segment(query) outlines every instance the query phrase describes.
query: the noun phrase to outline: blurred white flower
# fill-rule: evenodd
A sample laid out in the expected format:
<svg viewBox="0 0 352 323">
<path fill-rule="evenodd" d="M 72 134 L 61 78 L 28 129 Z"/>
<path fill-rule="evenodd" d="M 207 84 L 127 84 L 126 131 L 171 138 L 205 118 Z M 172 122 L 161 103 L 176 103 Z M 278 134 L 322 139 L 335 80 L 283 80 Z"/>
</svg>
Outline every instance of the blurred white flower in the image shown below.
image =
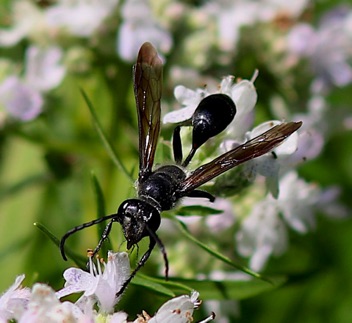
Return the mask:
<svg viewBox="0 0 352 323">
<path fill-rule="evenodd" d="M 48 285 L 36 283 L 32 289 L 19 287 L 25 276 L 21 275 L 17 277 L 15 282 L 0 298 L 0 322 L 5 323 L 11 320 L 21 323 L 44 323 L 49 322 L 53 323 L 72 322 L 88 323 L 99 322 L 122 323 L 132 322 L 127 320 L 128 315 L 123 312 L 114 312 L 112 303 L 116 303 L 115 295 L 120 285 L 120 280 L 129 276 L 129 262 L 126 252 L 114 253 L 109 252 L 109 258 L 104 273 L 91 262 L 93 277 L 89 277 L 89 273 L 77 270 L 73 276 L 70 268 L 64 273 L 71 277 L 63 290 L 56 292 Z M 154 323 L 160 322 L 179 323 L 187 323 L 193 320 L 193 313 L 201 304 L 198 292 L 194 291 L 189 295 L 183 295 L 170 300 L 160 307 L 155 316 L 151 317 L 144 311 L 133 323 L 147 322 Z M 61 303 L 59 298 L 79 291 L 85 291 L 89 294 L 95 292 L 95 297 L 89 296 L 82 302 L 82 297 L 74 304 L 68 301 Z M 206 323 L 214 319 L 215 315 L 213 314 L 198 323 Z M 97 300 L 100 306 L 99 313 L 93 308 Z M 102 306 L 107 306 L 106 311 L 102 310 Z M 113 302 L 107 301 L 114 298 Z"/>
<path fill-rule="evenodd" d="M 152 12 L 148 1 L 138 0 L 130 0 L 123 4 L 121 16 L 122 16 L 122 23 L 119 29 L 117 37 L 117 52 L 121 58 L 127 61 L 133 61 L 136 59 L 140 46 L 146 41 L 151 42 L 158 50 L 162 54 L 168 53 L 172 46 L 172 39 L 170 33 L 157 21 Z"/>
<path fill-rule="evenodd" d="M 27 49 L 25 60 L 25 73 L 22 79 L 14 75 L 7 77 L 0 85 L 0 103 L 10 116 L 16 119 L 24 121 L 32 120 L 40 114 L 42 110 L 44 101 L 42 93 L 56 87 L 62 80 L 65 74 L 65 68 L 60 63 L 62 56 L 61 50 L 57 47 L 51 47 L 44 49 L 32 46 Z"/>
<path fill-rule="evenodd" d="M 225 0 L 219 1 L 213 0 L 207 2 L 203 10 L 216 19 L 218 26 L 220 47 L 226 51 L 233 51 L 236 47 L 237 42 L 240 34 L 240 29 L 244 26 L 249 26 L 259 22 L 266 22 L 271 21 L 280 16 L 295 17 L 299 16 L 310 2 L 307 0 L 303 0 L 287 2 L 278 0 L 267 0 L 253 1 L 241 0 L 231 1 Z"/>
<path fill-rule="evenodd" d="M 74 305 L 68 302 L 62 303 L 57 298 L 53 289 L 45 284 L 40 284 L 38 283 L 33 286 L 32 291 L 28 305 L 26 310 L 21 316 L 18 320 L 19 323 L 43 323 L 50 322 L 54 323 L 67 322 L 77 322 L 78 319 L 83 316 L 79 309 Z"/>
<path fill-rule="evenodd" d="M 22 274 L 17 277 L 13 285 L 5 292 L 1 295 L 0 300 L 0 322 L 6 322 L 12 319 L 19 319 L 25 310 L 29 301 L 30 297 L 30 289 L 21 287 L 21 284 L 25 277 L 26 276 Z"/>
<path fill-rule="evenodd" d="M 238 251 L 242 256 L 250 258 L 249 267 L 255 271 L 260 271 L 265 266 L 266 262 L 271 255 L 279 256 L 285 252 L 287 248 L 287 230 L 283 222 L 278 215 L 278 210 L 273 198 L 269 195 L 267 199 L 257 202 L 254 206 L 250 214 L 245 219 L 236 235 L 236 243 Z"/>
<path fill-rule="evenodd" d="M 198 308 L 202 302 L 198 300 L 199 292 L 193 291 L 190 296 L 184 295 L 174 298 L 168 301 L 163 305 L 160 308 L 157 312 L 154 317 L 150 318 L 149 316 L 145 317 L 148 323 L 153 323 L 163 322 L 174 323 L 185 323 L 193 321 L 192 319 L 194 310 Z M 205 323 L 210 321 L 214 319 L 215 315 L 211 315 L 211 316 L 199 323 Z M 134 323 L 139 323 L 138 318 Z"/>
<path fill-rule="evenodd" d="M 279 183 L 280 187 L 280 193 L 277 199 L 268 194 L 263 200 L 256 203 L 252 211 L 244 220 L 239 231 L 236 235 L 236 243 L 239 253 L 245 257 L 250 257 L 250 267 L 256 271 L 260 271 L 265 265 L 268 259 L 271 255 L 278 256 L 285 252 L 288 244 L 287 231 L 289 227 L 298 232 L 304 234 L 315 228 L 315 214 L 317 210 L 325 210 L 329 204 L 331 212 L 335 217 L 341 217 L 346 215 L 346 210 L 340 206 L 337 201 L 338 193 L 330 188 L 323 190 L 314 184 L 310 184 L 299 178 L 295 171 L 290 171 L 281 178 Z"/>
<path fill-rule="evenodd" d="M 321 20 L 317 30 L 307 24 L 299 24 L 294 27 L 288 35 L 287 41 L 288 49 L 292 54 L 309 59 L 312 70 L 316 74 L 316 78 L 312 86 L 313 93 L 323 93 L 333 86 L 344 86 L 352 82 L 352 67 L 351 63 L 352 53 L 351 49 L 352 45 L 352 39 L 351 35 L 352 29 L 352 9 L 346 6 L 340 6 L 327 13 Z"/>
<path fill-rule="evenodd" d="M 50 47 L 46 49 L 42 49 L 34 46 L 32 46 L 27 49 L 26 54 L 26 70 L 24 80 L 27 84 L 29 84 L 34 88 L 40 91 L 44 92 L 52 89 L 59 85 L 63 78 L 65 74 L 65 69 L 60 62 L 62 58 L 62 50 L 58 47 Z"/>
<path fill-rule="evenodd" d="M 201 100 L 211 94 L 205 89 L 198 89 L 194 91 L 183 86 L 181 85 L 175 87 L 174 91 L 174 95 L 176 99 L 181 105 L 185 107 L 175 111 L 172 111 L 166 114 L 163 119 L 163 123 L 176 123 L 183 122 L 187 120 L 191 119 L 193 114 Z"/>
<path fill-rule="evenodd" d="M 321 152 L 324 145 L 324 139 L 322 134 L 317 130 L 313 128 L 310 129 L 305 127 L 298 132 L 298 139 L 297 150 L 291 155 L 286 158 L 285 162 L 282 166 L 286 169 L 289 167 L 292 168 L 303 162 L 316 158 Z"/>
<path fill-rule="evenodd" d="M 215 210 L 219 211 L 222 213 L 217 212 L 216 214 L 210 214 L 205 217 L 201 215 L 194 214 L 191 216 L 180 216 L 180 220 L 185 223 L 190 231 L 195 234 L 199 231 L 200 227 L 200 222 L 204 220 L 207 227 L 210 228 L 212 233 L 216 234 L 229 228 L 233 226 L 236 221 L 236 217 L 234 213 L 232 202 L 227 199 L 220 198 L 216 198 L 214 202 L 211 202 L 206 199 L 194 198 L 184 198 L 181 202 L 182 206 L 192 206 L 194 205 L 208 207 Z"/>
<path fill-rule="evenodd" d="M 279 193 L 279 177 L 281 168 L 287 169 L 287 159 L 297 151 L 298 147 L 298 132 L 294 132 L 284 141 L 270 152 L 266 154 L 251 160 L 246 163 L 243 170 L 244 173 L 248 172 L 248 177 L 254 177 L 258 173 L 266 178 L 267 187 L 273 196 L 277 197 Z M 253 139 L 273 127 L 282 123 L 282 122 L 275 120 L 271 120 L 263 123 L 254 128 L 252 131 L 246 133 L 247 140 Z"/>
<path fill-rule="evenodd" d="M 85 292 L 77 302 L 77 305 L 83 310 L 87 304 L 91 305 L 98 301 L 100 312 L 109 314 L 113 312 L 114 307 L 121 297 L 116 298 L 116 295 L 120 290 L 123 284 L 130 277 L 130 266 L 128 254 L 124 252 L 116 253 L 108 252 L 108 264 L 103 263 L 105 269 L 103 273 L 99 261 L 97 261 L 97 268 L 90 257 L 90 269 L 89 273 L 77 268 L 69 268 L 64 273 L 64 277 L 66 281 L 64 288 L 56 293 L 57 297 L 60 298 L 73 293 Z"/>
<path fill-rule="evenodd" d="M 12 9 L 12 26 L 8 28 L 0 28 L 0 46 L 8 47 L 16 44 L 24 38 L 28 36 L 43 32 L 43 31 L 48 29 L 44 27 L 45 25 L 45 20 L 41 10 L 31 1 L 24 0 L 20 1 L 14 1 Z"/>
<path fill-rule="evenodd" d="M 216 180 L 216 184 L 218 184 L 220 190 L 222 186 L 227 187 L 240 188 L 254 181 L 258 173 L 266 178 L 265 179 L 267 188 L 275 198 L 279 192 L 279 179 L 281 174 L 296 165 L 298 163 L 293 163 L 292 157 L 298 149 L 298 140 L 299 136 L 298 132 L 294 132 L 278 146 L 268 153 L 248 161 L 238 170 L 231 171 L 227 177 L 223 177 Z M 228 130 L 227 138 L 222 142 L 220 147 L 223 152 L 226 152 L 233 149 L 246 142 L 262 134 L 277 125 L 282 124 L 282 122 L 277 120 L 272 120 L 263 123 L 252 129 L 252 130 L 242 134 L 238 131 L 236 140 L 232 139 L 232 134 Z M 238 124 L 238 128 L 244 130 L 247 126 L 243 127 L 244 121 L 242 125 L 237 123 L 236 120 L 229 126 L 235 129 Z"/>
<path fill-rule="evenodd" d="M 15 76 L 11 76 L 6 79 L 0 85 L 0 102 L 4 107 L 8 114 L 14 118 L 19 120 L 26 121 L 31 120 L 38 116 L 42 109 L 43 103 L 43 99 L 40 92 L 25 83 L 21 80 Z"/>
<path fill-rule="evenodd" d="M 205 220 L 206 224 L 211 230 L 214 234 L 218 233 L 231 227 L 235 224 L 236 220 L 232 203 L 228 199 L 216 198 L 216 200 L 212 203 L 208 201 L 203 203 L 211 207 L 218 210 L 222 210 L 223 212 L 219 214 L 211 215 L 207 216 Z"/>
<path fill-rule="evenodd" d="M 70 33 L 73 35 L 83 37 L 89 37 L 102 23 L 111 13 L 120 0 L 106 0 L 102 1 L 98 0 L 62 0 L 50 7 L 46 11 L 46 18 L 49 26 L 66 29 Z"/>
<path fill-rule="evenodd" d="M 255 73 L 252 80 L 243 80 L 237 83 L 234 83 L 234 76 L 228 76 L 223 79 L 217 92 L 215 93 L 222 93 L 228 95 L 234 102 L 236 106 L 236 115 L 233 123 L 237 123 L 237 119 L 242 119 L 240 123 L 245 127 L 242 121 L 245 120 L 252 111 L 255 105 L 257 98 L 257 94 L 253 83 L 257 74 Z M 194 90 L 191 90 L 183 86 L 176 86 L 174 93 L 176 100 L 184 107 L 178 110 L 167 113 L 163 119 L 163 123 L 179 123 L 190 119 L 202 99 L 214 93 L 210 93 L 207 88 Z M 232 134 L 238 130 L 230 125 L 228 128 L 227 132 Z"/>
</svg>

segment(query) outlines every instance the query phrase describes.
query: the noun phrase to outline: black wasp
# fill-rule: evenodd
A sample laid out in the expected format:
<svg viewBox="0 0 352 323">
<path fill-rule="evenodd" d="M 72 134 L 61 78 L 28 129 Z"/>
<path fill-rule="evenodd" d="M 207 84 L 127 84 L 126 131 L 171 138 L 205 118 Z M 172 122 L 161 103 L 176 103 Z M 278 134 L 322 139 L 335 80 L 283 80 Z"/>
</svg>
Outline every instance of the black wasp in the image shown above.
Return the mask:
<svg viewBox="0 0 352 323">
<path fill-rule="evenodd" d="M 93 254 L 94 256 L 100 249 L 102 244 L 107 238 L 114 222 L 120 223 L 127 242 L 127 250 L 132 247 L 145 237 L 149 237 L 149 247 L 117 295 L 120 296 L 139 269 L 146 263 L 156 243 L 164 256 L 166 278 L 168 274 L 168 262 L 166 252 L 163 244 L 156 232 L 160 225 L 161 219 L 160 212 L 172 209 L 179 200 L 184 197 L 191 197 L 206 198 L 213 202 L 216 198 L 208 193 L 197 188 L 223 173 L 244 162 L 267 153 L 281 143 L 301 126 L 302 122 L 291 122 L 278 125 L 242 145 L 227 152 L 210 162 L 201 166 L 189 173 L 185 171 L 185 167 L 189 164 L 197 149 L 209 139 L 223 131 L 234 118 L 236 111 L 235 105 L 231 98 L 224 94 L 216 94 L 207 96 L 200 102 L 191 119 L 175 128 L 173 136 L 173 151 L 176 165 L 167 165 L 152 169 L 160 130 L 160 102 L 162 90 L 162 62 L 153 46 L 148 42 L 143 44 L 139 51 L 137 61 L 134 67 L 134 90 L 138 116 L 139 138 L 139 171 L 137 192 L 138 197 L 124 201 L 118 208 L 117 213 L 100 218 L 78 226 L 67 232 L 61 240 L 60 249 L 63 257 L 66 261 L 64 245 L 67 238 L 75 232 L 107 220 L 109 221 Z M 180 126 L 193 126 L 192 147 L 186 159 L 182 162 L 183 158 L 180 134 Z"/>
</svg>

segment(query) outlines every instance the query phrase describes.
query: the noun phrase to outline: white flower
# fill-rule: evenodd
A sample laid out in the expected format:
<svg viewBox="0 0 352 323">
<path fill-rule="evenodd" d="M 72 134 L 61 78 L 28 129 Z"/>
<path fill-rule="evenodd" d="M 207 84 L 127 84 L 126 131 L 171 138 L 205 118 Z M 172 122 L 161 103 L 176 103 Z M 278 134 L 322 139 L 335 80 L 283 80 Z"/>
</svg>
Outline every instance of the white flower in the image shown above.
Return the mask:
<svg viewBox="0 0 352 323">
<path fill-rule="evenodd" d="M 98 0 L 60 0 L 57 4 L 52 6 L 47 9 L 46 14 L 47 21 L 49 26 L 60 27 L 68 30 L 72 35 L 84 37 L 89 37 L 102 23 L 111 13 L 118 3 L 118 0 L 106 0 L 102 1 Z"/>
<path fill-rule="evenodd" d="M 220 214 L 212 215 L 207 216 L 205 220 L 206 224 L 212 231 L 215 234 L 227 229 L 233 226 L 236 221 L 236 216 L 235 216 L 232 203 L 228 199 L 216 198 L 215 203 L 206 202 L 203 203 L 215 209 L 223 211 L 224 212 Z M 200 201 L 197 203 L 201 205 Z"/>
<path fill-rule="evenodd" d="M 101 313 L 111 313 L 119 299 L 115 296 L 120 290 L 124 282 L 129 278 L 130 272 L 130 266 L 128 256 L 126 252 L 115 253 L 109 252 L 107 265 L 104 264 L 105 268 L 104 272 L 102 272 L 99 261 L 96 268 L 90 257 L 90 273 L 84 271 L 76 268 L 69 268 L 64 273 L 64 277 L 66 281 L 65 286 L 63 289 L 57 292 L 57 296 L 60 298 L 73 293 L 84 292 L 81 298 L 78 300 L 77 304 L 81 309 L 87 304 L 98 302 Z"/>
<path fill-rule="evenodd" d="M 257 98 L 257 94 L 253 83 L 257 74 L 255 73 L 251 81 L 243 80 L 238 83 L 234 84 L 234 76 L 228 76 L 222 80 L 218 93 L 222 93 L 228 95 L 234 102 L 236 106 L 236 115 L 234 120 L 237 124 L 237 120 L 245 120 L 252 111 L 255 105 Z M 173 111 L 166 114 L 163 119 L 163 123 L 179 123 L 190 119 L 202 99 L 214 93 L 210 93 L 207 89 L 198 89 L 194 91 L 182 86 L 177 86 L 174 91 L 175 98 L 184 107 L 176 111 Z M 232 133 L 238 131 L 229 126 L 228 132 Z"/>
<path fill-rule="evenodd" d="M 116 302 L 115 295 L 124 281 L 130 275 L 130 270 L 128 258 L 126 252 L 116 253 L 109 252 L 109 259 L 103 274 L 98 264 L 98 268 L 91 262 L 92 273 L 90 278 L 88 273 L 78 270 L 73 274 L 70 268 L 65 273 L 67 281 L 64 289 L 56 293 L 50 286 L 38 283 L 33 286 L 32 291 L 28 288 L 21 288 L 20 285 L 25 275 L 18 276 L 15 282 L 0 298 L 0 322 L 4 323 L 13 320 L 20 323 L 60 323 L 64 322 L 71 323 L 91 323 L 95 322 L 126 323 L 128 315 L 123 312 L 113 312 L 113 307 Z M 151 318 L 145 311 L 133 323 L 147 322 L 154 323 L 162 322 L 169 323 L 185 323 L 192 322 L 194 309 L 198 308 L 202 302 L 198 300 L 199 292 L 193 291 L 190 296 L 184 295 L 173 298 L 160 307 L 155 316 Z M 70 302 L 60 302 L 59 298 L 77 291 L 85 291 L 89 296 L 84 296 L 74 304 Z M 214 319 L 215 315 L 213 314 L 199 323 L 205 323 Z M 93 309 L 97 299 L 100 307 L 99 314 Z M 81 300 L 85 297 L 86 301 Z"/>
<path fill-rule="evenodd" d="M 228 188 L 235 187 L 234 182 L 239 188 L 238 184 L 242 181 L 246 184 L 253 182 L 257 174 L 259 174 L 265 177 L 267 187 L 273 196 L 277 197 L 279 190 L 279 176 L 287 169 L 298 164 L 293 162 L 293 156 L 297 150 L 298 146 L 298 133 L 294 132 L 278 146 L 268 153 L 248 161 L 238 171 L 234 171 L 231 176 L 221 178 L 216 180 L 219 185 L 219 189 L 223 186 Z M 272 120 L 261 124 L 244 134 L 237 133 L 238 136 L 236 140 L 232 139 L 231 133 L 229 133 L 226 139 L 222 142 L 220 147 L 223 152 L 226 152 L 237 147 L 243 143 L 260 135 L 277 125 L 281 124 L 283 122 L 276 120 Z M 230 127 L 236 128 L 237 123 L 233 122 Z M 299 159 L 299 155 L 295 158 Z"/>
<path fill-rule="evenodd" d="M 243 222 L 239 231 L 236 235 L 236 242 L 237 248 L 240 254 L 245 257 L 250 257 L 250 262 L 249 267 L 256 271 L 262 270 L 267 260 L 272 254 L 278 256 L 282 254 L 287 249 L 287 230 L 283 222 L 278 215 L 278 211 L 276 205 L 272 201 L 271 196 L 266 199 L 256 203 L 250 214 Z"/>
<path fill-rule="evenodd" d="M 229 126 L 226 130 L 227 136 L 233 140 L 242 140 L 244 135 L 246 131 L 248 131 L 253 122 L 254 116 L 254 108 L 256 104 L 257 100 L 257 94 L 256 90 L 254 86 L 254 82 L 258 75 L 257 69 L 250 80 L 242 80 L 239 82 L 234 84 L 234 78 L 229 76 L 223 79 L 221 83 L 221 89 L 222 93 L 229 95 L 235 103 L 236 107 L 236 114 L 233 122 Z"/>
<path fill-rule="evenodd" d="M 245 168 L 244 172 L 248 172 L 253 178 L 258 173 L 265 177 L 268 188 L 274 197 L 277 197 L 279 193 L 279 180 L 280 170 L 283 165 L 285 169 L 287 159 L 296 152 L 298 145 L 298 133 L 294 132 L 284 141 L 270 152 L 257 158 L 253 159 L 245 164 Z M 248 140 L 252 139 L 263 133 L 273 127 L 282 123 L 282 122 L 274 120 L 262 123 L 246 134 Z"/>
<path fill-rule="evenodd" d="M 204 220 L 207 227 L 211 229 L 214 234 L 220 233 L 228 228 L 233 226 L 236 221 L 236 216 L 235 216 L 232 203 L 227 199 L 217 197 L 214 202 L 211 202 L 206 199 L 194 198 L 186 198 L 181 201 L 181 206 L 194 206 L 192 205 L 208 207 L 215 210 L 220 211 L 215 214 L 210 214 L 205 217 L 201 215 L 194 214 L 190 216 L 181 216 L 180 220 L 185 223 L 190 231 L 194 233 L 199 232 L 200 226 L 202 221 Z"/>
<path fill-rule="evenodd" d="M 282 214 L 285 221 L 291 228 L 301 233 L 305 233 L 310 229 L 315 228 L 314 208 L 316 208 L 320 193 L 320 189 L 314 184 L 309 184 L 302 179 L 299 178 L 296 172 L 291 171 L 282 178 L 280 182 L 281 189 L 279 198 L 276 200 L 279 210 Z"/>
<path fill-rule="evenodd" d="M 52 288 L 44 284 L 38 284 L 38 283 L 33 286 L 31 296 L 28 304 L 27 309 L 23 314 L 18 321 L 20 323 L 43 323 L 50 322 L 54 323 L 67 322 L 71 322 L 73 323 L 77 321 L 75 316 L 78 313 L 80 313 L 78 317 L 83 315 L 73 304 L 67 303 L 60 303 L 54 292 Z"/>
<path fill-rule="evenodd" d="M 344 86 L 352 82 L 352 67 L 350 62 L 352 54 L 350 49 L 352 45 L 351 29 L 352 10 L 345 6 L 340 6 L 327 13 L 321 20 L 320 24 L 316 30 L 307 24 L 299 24 L 294 27 L 288 35 L 287 41 L 289 50 L 292 54 L 309 59 L 313 70 L 316 75 L 316 79 L 312 86 L 313 93 L 322 93 L 331 87 L 331 85 L 340 86 Z"/>
<path fill-rule="evenodd" d="M 11 76 L 6 79 L 0 85 L 0 101 L 8 113 L 13 117 L 20 120 L 25 121 L 31 120 L 38 116 L 38 115 L 42 110 L 43 103 L 43 99 L 40 92 L 25 83 L 15 76 Z"/>
<path fill-rule="evenodd" d="M 47 30 L 45 26 L 43 15 L 36 4 L 31 1 L 15 1 L 12 10 L 13 14 L 12 21 L 12 27 L 6 29 L 4 28 L 0 29 L 0 46 L 12 46 L 16 44 L 24 38 L 30 35 L 35 35 L 44 31 L 42 30 Z"/>
<path fill-rule="evenodd" d="M 298 17 L 309 3 L 309 0 L 290 1 L 292 2 L 272 0 L 250 1 L 245 0 L 227 1 L 212 1 L 208 1 L 203 10 L 216 19 L 218 26 L 220 47 L 226 51 L 233 51 L 239 38 L 240 30 L 243 26 L 249 26 L 259 22 L 266 22 L 271 21 L 280 15 L 284 15 L 288 17 Z"/>
<path fill-rule="evenodd" d="M 25 64 L 25 76 L 21 79 L 14 75 L 7 77 L 0 85 L 0 102 L 3 106 L 9 115 L 19 120 L 26 121 L 34 119 L 42 111 L 43 103 L 43 98 L 42 93 L 56 87 L 61 81 L 65 74 L 65 70 L 63 66 L 59 64 L 62 56 L 61 50 L 56 47 L 51 47 L 44 49 L 33 46 L 27 48 Z"/>
<path fill-rule="evenodd" d="M 185 107 L 179 110 L 173 111 L 166 114 L 163 119 L 163 123 L 177 123 L 185 121 L 191 119 L 193 114 L 201 100 L 211 94 L 205 89 L 198 89 L 194 91 L 183 86 L 180 85 L 175 87 L 174 91 L 174 95 L 176 99 L 179 103 Z"/>
<path fill-rule="evenodd" d="M 30 295 L 30 288 L 22 288 L 21 284 L 25 277 L 25 275 L 21 275 L 16 278 L 14 283 L 6 292 L 1 295 L 0 300 L 0 321 L 7 321 L 13 319 L 19 319 L 19 318 L 25 310 L 29 301 Z"/>
<path fill-rule="evenodd" d="M 157 312 L 154 317 L 150 318 L 147 314 L 145 318 L 146 318 L 147 322 L 152 323 L 161 323 L 159 322 L 168 323 L 187 323 L 193 321 L 193 313 L 194 309 L 198 308 L 201 303 L 198 299 L 200 293 L 193 291 L 190 296 L 184 295 L 174 298 L 168 301 L 163 305 L 160 308 Z M 202 321 L 203 323 L 208 322 L 214 318 L 213 315 L 206 319 L 207 320 Z M 133 322 L 138 323 L 138 319 Z"/>
<path fill-rule="evenodd" d="M 131 0 L 125 2 L 122 8 L 122 17 L 123 21 L 119 29 L 117 40 L 117 52 L 121 58 L 127 61 L 134 61 L 141 45 L 146 41 L 153 43 L 160 53 L 168 53 L 172 46 L 172 39 L 170 33 L 164 28 L 160 24 L 153 15 L 149 2 L 141 0 Z"/>
<path fill-rule="evenodd" d="M 48 91 L 54 88 L 59 85 L 63 78 L 65 74 L 65 69 L 60 62 L 62 58 L 62 50 L 58 47 L 51 47 L 44 49 L 34 46 L 32 46 L 27 49 L 26 54 L 26 71 L 24 79 L 26 83 L 30 85 L 34 88 L 38 90 L 43 92 Z"/>
<path fill-rule="evenodd" d="M 324 209 L 327 205 L 334 204 L 332 210 L 340 212 L 337 216 L 346 214 L 334 201 L 337 195 L 320 190 L 317 186 L 310 184 L 299 178 L 296 172 L 292 171 L 284 175 L 280 181 L 280 193 L 277 199 L 273 198 L 271 195 L 267 195 L 265 199 L 257 203 L 250 214 L 243 222 L 239 231 L 236 236 L 237 245 L 239 253 L 246 257 L 250 257 L 250 266 L 253 270 L 258 271 L 264 267 L 267 260 L 271 255 L 279 256 L 287 249 L 287 226 L 300 233 L 304 234 L 315 227 L 315 213 L 317 209 Z"/>
<path fill-rule="evenodd" d="M 328 108 L 325 98 L 320 95 L 313 95 L 308 103 L 307 112 L 294 115 L 293 119 L 297 120 L 301 120 L 303 124 L 298 133 L 298 146 L 296 152 L 294 153 L 285 160 L 286 166 L 293 167 L 305 161 L 314 159 L 320 154 L 325 142 L 324 137 L 331 129 L 331 123 L 326 116 L 326 111 Z"/>
</svg>

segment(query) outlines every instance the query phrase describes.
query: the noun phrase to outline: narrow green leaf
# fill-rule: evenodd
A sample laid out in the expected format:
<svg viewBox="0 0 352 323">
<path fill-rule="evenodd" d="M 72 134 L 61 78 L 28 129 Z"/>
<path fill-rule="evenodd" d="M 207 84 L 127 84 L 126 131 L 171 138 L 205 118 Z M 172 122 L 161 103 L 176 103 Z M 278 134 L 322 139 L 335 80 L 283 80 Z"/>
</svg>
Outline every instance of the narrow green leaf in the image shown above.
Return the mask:
<svg viewBox="0 0 352 323">
<path fill-rule="evenodd" d="M 169 287 L 169 289 L 176 290 L 184 292 L 190 292 L 194 289 L 187 285 L 183 283 L 182 283 L 176 279 L 170 278 L 167 280 L 163 277 L 153 277 L 145 275 L 139 272 L 137 276 L 144 279 L 158 284 L 159 285 L 161 285 Z"/>
<path fill-rule="evenodd" d="M 93 189 L 95 196 L 97 208 L 97 217 L 102 217 L 105 215 L 106 215 L 105 207 L 105 203 L 103 193 L 99 182 L 94 172 L 91 172 L 91 178 L 93 186 Z"/>
<path fill-rule="evenodd" d="M 150 277 L 140 273 L 132 280 L 132 284 L 145 287 L 158 293 L 170 297 L 180 294 L 189 293 L 194 290 L 199 291 L 202 300 L 215 300 L 232 299 L 239 300 L 246 299 L 277 288 L 284 284 L 286 281 L 286 276 L 280 276 L 270 277 L 271 284 L 269 284 L 265 281 L 254 279 L 245 279 L 231 280 L 227 279 L 221 280 L 210 280 L 206 279 L 202 280 L 192 279 L 186 279 L 178 277 L 170 277 L 167 281 L 162 277 Z"/>
<path fill-rule="evenodd" d="M 106 213 L 105 206 L 105 202 L 102 190 L 99 182 L 97 178 L 93 172 L 92 171 L 91 176 L 92 182 L 96 200 L 97 210 L 97 218 L 105 217 Z M 108 251 L 108 250 L 112 250 L 112 246 L 110 240 L 106 239 L 101 249 L 102 254 L 106 255 Z M 98 236 L 98 239 L 100 239 L 103 233 L 106 226 L 106 222 L 102 222 L 98 224 L 97 223 L 98 228 L 97 232 Z"/>
<path fill-rule="evenodd" d="M 212 249 L 197 239 L 192 235 L 189 232 L 185 224 L 179 220 L 175 217 L 172 218 L 179 224 L 179 227 L 182 233 L 190 240 L 209 253 L 218 259 L 231 266 L 235 268 L 256 278 L 272 283 L 270 280 L 263 276 L 259 274 L 244 266 L 234 262 L 232 260 L 218 252 Z"/>
<path fill-rule="evenodd" d="M 99 121 L 99 120 L 92 103 L 83 89 L 80 89 L 82 95 L 89 109 L 93 119 L 93 122 L 95 126 L 99 136 L 101 139 L 107 151 L 115 165 L 120 169 L 129 180 L 130 180 L 133 184 L 134 180 L 130 174 L 121 161 L 111 143 L 107 137 Z"/>
<path fill-rule="evenodd" d="M 87 259 L 73 252 L 69 249 L 65 247 L 65 252 L 67 257 L 73 260 L 79 267 L 83 268 L 87 267 L 86 266 Z M 44 226 L 38 222 L 37 222 L 33 224 L 35 226 L 49 238 L 55 245 L 59 247 L 60 243 L 60 239 L 59 239 L 53 234 Z"/>
<path fill-rule="evenodd" d="M 177 209 L 177 215 L 184 216 L 192 216 L 197 215 L 202 216 L 213 215 L 223 213 L 223 210 L 220 210 L 205 206 L 197 205 L 193 205 L 189 206 L 184 206 Z"/>
<path fill-rule="evenodd" d="M 182 283 L 189 286 L 200 293 L 200 298 L 204 300 L 217 300 L 230 299 L 239 300 L 246 299 L 277 288 L 286 282 L 286 277 L 282 276 L 278 276 L 276 277 L 270 277 L 271 284 L 261 280 L 256 279 L 242 280 L 229 280 L 225 279 L 221 281 L 203 280 L 196 280 L 177 278 L 171 278 L 170 280 Z"/>
<path fill-rule="evenodd" d="M 147 276 L 145 276 L 137 275 L 131 282 L 135 285 L 142 286 L 158 293 L 164 295 L 168 297 L 174 297 L 175 293 L 170 289 L 166 287 L 165 287 L 161 284 L 155 279 L 151 279 Z"/>
<path fill-rule="evenodd" d="M 53 233 L 43 225 L 38 222 L 37 222 L 33 224 L 35 226 L 47 236 L 53 243 L 59 247 L 60 241 Z"/>
</svg>

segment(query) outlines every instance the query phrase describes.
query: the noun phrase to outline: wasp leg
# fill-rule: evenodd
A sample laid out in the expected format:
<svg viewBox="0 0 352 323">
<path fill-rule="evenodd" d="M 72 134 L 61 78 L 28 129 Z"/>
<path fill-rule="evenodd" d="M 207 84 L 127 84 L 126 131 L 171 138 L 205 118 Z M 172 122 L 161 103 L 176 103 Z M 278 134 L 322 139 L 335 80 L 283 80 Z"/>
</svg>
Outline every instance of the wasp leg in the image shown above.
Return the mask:
<svg viewBox="0 0 352 323">
<path fill-rule="evenodd" d="M 211 194 L 205 191 L 201 190 L 193 190 L 186 195 L 184 195 L 188 197 L 199 198 L 205 198 L 209 200 L 210 202 L 214 202 L 215 201 L 215 197 Z"/>
<path fill-rule="evenodd" d="M 115 220 L 114 219 L 110 221 L 106 226 L 98 243 L 98 244 L 95 248 L 93 252 L 93 257 L 98 253 L 101 248 L 101 247 L 104 242 L 108 237 L 110 233 L 112 226 L 112 225 Z"/>
<path fill-rule="evenodd" d="M 172 144 L 173 146 L 173 151 L 175 163 L 178 165 L 181 165 L 183 157 L 182 146 L 181 140 L 180 133 L 181 126 L 176 126 L 173 132 L 173 140 Z"/>
<path fill-rule="evenodd" d="M 136 267 L 133 271 L 130 276 L 123 284 L 119 291 L 117 292 L 116 297 L 116 298 L 120 297 L 128 285 L 139 270 L 146 262 L 150 256 L 153 249 L 154 249 L 156 242 L 152 237 L 150 237 L 150 241 L 148 250 L 147 250 L 138 263 Z"/>
</svg>

